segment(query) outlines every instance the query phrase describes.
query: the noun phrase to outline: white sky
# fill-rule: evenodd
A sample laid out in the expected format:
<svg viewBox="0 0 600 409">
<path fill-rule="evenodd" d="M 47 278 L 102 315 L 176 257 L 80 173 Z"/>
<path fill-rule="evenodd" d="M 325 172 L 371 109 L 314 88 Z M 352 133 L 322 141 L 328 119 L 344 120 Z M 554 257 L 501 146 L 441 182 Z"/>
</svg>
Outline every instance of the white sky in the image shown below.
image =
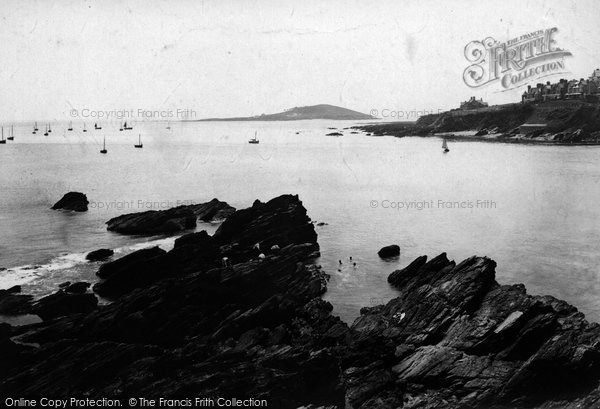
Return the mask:
<svg viewBox="0 0 600 409">
<path fill-rule="evenodd" d="M 462 52 L 467 42 L 491 36 L 501 41 L 540 29 L 558 26 L 557 45 L 574 53 L 565 64 L 575 78 L 586 77 L 600 64 L 600 2 L 590 1 L 345 1 L 236 1 L 43 1 L 3 0 L 0 6 L 0 62 L 0 119 L 69 119 L 70 108 L 103 110 L 124 109 L 193 109 L 202 117 L 251 115 L 276 112 L 296 106 L 329 103 L 368 113 L 372 109 L 412 110 L 453 108 L 473 94 L 495 104 L 519 100 L 523 89 L 501 93 L 499 84 L 473 91 L 463 83 L 462 74 L 468 64 Z"/>
</svg>

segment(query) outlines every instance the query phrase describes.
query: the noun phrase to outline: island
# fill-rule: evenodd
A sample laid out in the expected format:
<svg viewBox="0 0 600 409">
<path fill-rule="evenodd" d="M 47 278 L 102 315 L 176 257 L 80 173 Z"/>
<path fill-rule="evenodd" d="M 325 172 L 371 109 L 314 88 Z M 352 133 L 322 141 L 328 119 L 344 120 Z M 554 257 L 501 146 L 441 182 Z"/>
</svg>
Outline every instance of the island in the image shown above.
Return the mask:
<svg viewBox="0 0 600 409">
<path fill-rule="evenodd" d="M 377 118 L 370 115 L 355 111 L 346 108 L 325 104 L 320 104 L 311 106 L 295 107 L 280 113 L 268 114 L 263 114 L 258 116 L 246 117 L 218 118 L 211 118 L 199 120 L 200 121 L 282 121 L 305 120 L 323 119 L 328 120 L 369 120 Z"/>
</svg>

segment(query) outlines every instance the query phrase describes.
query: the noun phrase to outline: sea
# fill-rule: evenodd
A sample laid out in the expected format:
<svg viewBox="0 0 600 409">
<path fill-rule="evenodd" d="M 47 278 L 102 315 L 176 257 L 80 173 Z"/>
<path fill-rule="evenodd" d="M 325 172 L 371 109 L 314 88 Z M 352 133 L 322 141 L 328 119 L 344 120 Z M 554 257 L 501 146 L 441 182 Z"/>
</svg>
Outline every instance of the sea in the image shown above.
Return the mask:
<svg viewBox="0 0 600 409">
<path fill-rule="evenodd" d="M 525 283 L 529 294 L 549 294 L 573 304 L 592 321 L 600 321 L 600 148 L 596 146 L 559 146 L 508 144 L 471 141 L 449 141 L 450 152 L 442 153 L 440 138 L 372 136 L 350 128 L 360 122 L 315 120 L 280 122 L 137 122 L 131 130 L 119 131 L 119 123 L 103 123 L 100 131 L 88 124 L 84 134 L 81 123 L 73 123 L 74 131 L 67 131 L 68 122 L 51 122 L 52 132 L 44 137 L 44 122 L 33 135 L 31 122 L 14 124 L 15 139 L 0 147 L 0 289 L 19 284 L 24 292 L 39 297 L 52 293 L 63 281 L 95 281 L 99 264 L 85 262 L 85 253 L 100 248 L 114 248 L 118 257 L 155 244 L 169 250 L 177 236 L 131 237 L 106 231 L 105 221 L 124 213 L 164 209 L 182 204 L 201 203 L 217 197 L 237 208 L 249 207 L 257 199 L 264 201 L 285 193 L 298 194 L 315 225 L 322 254 L 317 261 L 331 277 L 325 298 L 334 305 L 334 313 L 350 324 L 359 314 L 360 307 L 385 303 L 399 294 L 387 284 L 387 276 L 422 255 L 434 257 L 443 252 L 458 262 L 473 255 L 487 256 L 497 261 L 496 278 L 500 284 Z M 90 202 L 88 213 L 55 212 L 49 208 L 68 191 L 85 192 Z M 382 245 L 397 244 L 401 249 L 400 257 L 384 261 L 376 255 Z M 214 233 L 219 224 L 200 223 L 196 229 Z M 247 143 L 257 133 L 260 144 Z M 134 149 L 140 135 L 144 149 Z M 108 154 L 99 153 L 105 139 Z M 326 135 L 338 131 L 342 136 Z"/>
</svg>

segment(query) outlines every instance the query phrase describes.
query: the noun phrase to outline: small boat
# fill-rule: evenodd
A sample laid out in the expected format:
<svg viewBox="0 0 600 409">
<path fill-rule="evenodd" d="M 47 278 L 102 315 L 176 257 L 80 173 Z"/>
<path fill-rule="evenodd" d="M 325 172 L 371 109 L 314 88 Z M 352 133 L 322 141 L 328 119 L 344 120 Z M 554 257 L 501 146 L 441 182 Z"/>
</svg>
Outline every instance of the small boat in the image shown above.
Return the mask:
<svg viewBox="0 0 600 409">
<path fill-rule="evenodd" d="M 36 134 L 38 130 L 37 123 L 36 121 L 34 124 L 34 125 L 33 129 L 32 134 Z"/>
<path fill-rule="evenodd" d="M 1 135 L 0 144 L 6 144 L 6 140 L 4 138 L 4 129 L 2 126 L 1 131 Z"/>
<path fill-rule="evenodd" d="M 107 152 L 105 144 L 105 136 L 104 138 L 103 145 L 103 149 L 101 150 L 100 151 L 101 154 L 106 154 Z"/>
<path fill-rule="evenodd" d="M 103 128 L 100 126 L 98 126 L 97 122 L 96 124 L 95 122 L 94 127 L 96 130 L 100 130 Z"/>
<path fill-rule="evenodd" d="M 166 129 L 168 130 L 172 130 L 171 129 L 170 123 L 167 123 Z"/>
<path fill-rule="evenodd" d="M 444 138 L 443 142 L 442 147 L 443 152 L 445 153 L 449 152 L 449 148 L 448 148 L 446 139 Z"/>
<path fill-rule="evenodd" d="M 72 121 L 71 121 L 68 129 L 66 130 L 70 131 L 73 131 Z"/>
<path fill-rule="evenodd" d="M 123 131 L 123 123 L 121 123 L 119 131 Z"/>
<path fill-rule="evenodd" d="M 7 136 L 7 140 L 14 141 L 14 126 L 11 126 L 11 130 L 8 137 Z"/>
<path fill-rule="evenodd" d="M 44 135 L 44 136 L 48 136 L 48 125 L 46 125 L 46 129 Z"/>
<path fill-rule="evenodd" d="M 257 138 L 257 134 L 255 130 L 255 134 L 254 138 L 249 140 L 248 143 L 253 144 L 259 144 L 259 140 Z"/>
<path fill-rule="evenodd" d="M 141 142 L 141 133 L 139 136 L 139 142 L 138 144 L 134 144 L 134 147 L 137 148 L 143 148 L 143 144 Z"/>
<path fill-rule="evenodd" d="M 87 132 L 86 126 L 84 121 L 83 130 L 83 132 Z"/>
<path fill-rule="evenodd" d="M 123 127 L 124 130 L 131 130 L 134 129 L 130 126 L 128 126 L 126 121 L 125 120 Z"/>
<path fill-rule="evenodd" d="M 49 125 L 48 123 L 48 131 L 46 132 L 51 133 L 52 132 L 51 127 L 50 123 Z"/>
</svg>

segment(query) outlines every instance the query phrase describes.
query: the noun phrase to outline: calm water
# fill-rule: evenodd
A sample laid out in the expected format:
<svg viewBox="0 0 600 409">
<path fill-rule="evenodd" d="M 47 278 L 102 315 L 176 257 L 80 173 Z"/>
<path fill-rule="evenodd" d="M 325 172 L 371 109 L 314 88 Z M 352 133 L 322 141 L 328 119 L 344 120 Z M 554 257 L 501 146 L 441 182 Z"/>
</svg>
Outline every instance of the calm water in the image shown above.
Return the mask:
<svg viewBox="0 0 600 409">
<path fill-rule="evenodd" d="M 102 131 L 75 132 L 67 133 L 64 124 L 54 124 L 51 136 L 32 135 L 30 127 L 15 127 L 16 141 L 0 147 L 0 266 L 9 269 L 0 273 L 0 289 L 21 282 L 27 291 L 40 295 L 54 290 L 58 282 L 77 279 L 94 280 L 97 265 L 82 262 L 86 251 L 109 246 L 122 255 L 156 242 L 166 249 L 172 246 L 173 238 L 132 238 L 106 232 L 104 222 L 121 213 L 171 207 L 179 202 L 203 202 L 216 197 L 238 208 L 250 206 L 255 199 L 266 200 L 284 193 L 298 193 L 313 220 L 329 223 L 317 229 L 322 252 L 320 262 L 332 277 L 326 298 L 334 304 L 336 313 L 351 322 L 361 306 L 382 303 L 396 294 L 386 283 L 387 274 L 424 254 L 434 256 L 444 251 L 457 261 L 472 255 L 486 255 L 498 261 L 497 278 L 502 283 L 524 283 L 532 294 L 551 294 L 573 303 L 592 320 L 600 320 L 600 204 L 600 150 L 596 147 L 562 147 L 456 142 L 450 144 L 451 153 L 442 155 L 440 139 L 377 137 L 346 133 L 343 137 L 325 136 L 329 127 L 348 127 L 350 122 L 304 121 L 284 123 L 174 123 L 169 131 L 160 123 L 136 125 L 135 130 L 119 132 L 116 124 L 105 124 Z M 67 191 L 84 191 L 92 203 L 89 213 L 74 214 L 51 211 L 49 207 Z M 381 246 L 397 242 L 403 250 L 400 259 L 388 262 L 378 259 L 376 252 Z M 247 141 L 258 129 L 261 145 L 249 145 Z M 144 147 L 141 151 L 132 147 L 141 131 Z M 105 134 L 109 154 L 98 154 Z M 218 226 L 206 225 L 198 227 L 213 232 Z M 358 263 L 356 267 L 349 266 L 349 255 Z M 465 202 L 462 209 L 453 202 Z M 338 272 L 338 259 L 344 263 Z"/>
</svg>

